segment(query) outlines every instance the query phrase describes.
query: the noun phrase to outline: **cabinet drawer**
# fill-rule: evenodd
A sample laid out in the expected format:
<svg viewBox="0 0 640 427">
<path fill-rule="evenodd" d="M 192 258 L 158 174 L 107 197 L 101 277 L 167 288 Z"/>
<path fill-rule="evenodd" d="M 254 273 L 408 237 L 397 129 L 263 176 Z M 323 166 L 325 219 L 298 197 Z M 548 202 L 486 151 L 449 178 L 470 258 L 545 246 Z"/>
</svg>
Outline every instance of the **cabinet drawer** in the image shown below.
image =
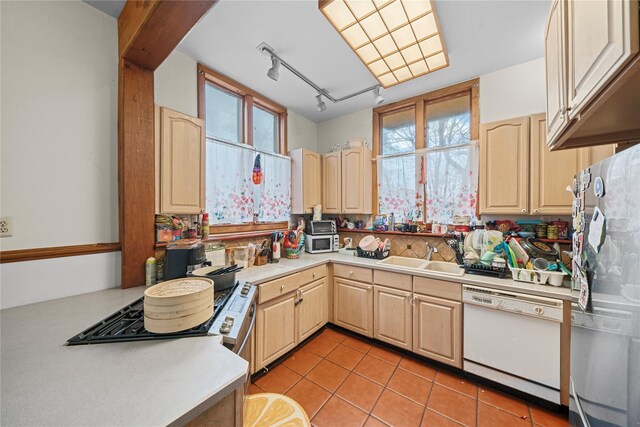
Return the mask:
<svg viewBox="0 0 640 427">
<path fill-rule="evenodd" d="M 350 266 L 348 265 L 334 264 L 334 276 L 368 283 L 372 283 L 372 270 L 366 268 Z"/>
<path fill-rule="evenodd" d="M 390 272 L 379 270 L 374 270 L 373 276 L 374 284 L 383 285 L 395 289 L 403 290 L 407 291 L 411 291 L 412 276 L 404 274 Z"/>
<path fill-rule="evenodd" d="M 259 305 L 275 298 L 286 294 L 297 289 L 300 284 L 300 273 L 297 273 L 268 282 L 259 285 Z"/>
<path fill-rule="evenodd" d="M 315 267 L 299 272 L 300 276 L 299 277 L 299 281 L 301 285 L 303 285 L 322 278 L 326 277 L 327 271 L 326 263 L 322 265 Z"/>
<path fill-rule="evenodd" d="M 414 293 L 438 297 L 457 301 L 461 301 L 461 284 L 459 283 L 445 281 L 436 279 L 421 277 L 414 277 Z"/>
</svg>

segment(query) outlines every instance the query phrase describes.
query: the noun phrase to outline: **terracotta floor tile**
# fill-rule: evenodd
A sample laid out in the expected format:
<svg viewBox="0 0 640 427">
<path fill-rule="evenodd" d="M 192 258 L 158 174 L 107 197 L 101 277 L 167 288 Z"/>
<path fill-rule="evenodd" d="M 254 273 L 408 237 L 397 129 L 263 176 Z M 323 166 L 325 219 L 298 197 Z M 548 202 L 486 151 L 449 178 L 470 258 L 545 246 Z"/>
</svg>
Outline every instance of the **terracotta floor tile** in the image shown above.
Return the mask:
<svg viewBox="0 0 640 427">
<path fill-rule="evenodd" d="M 354 372 L 358 373 L 373 381 L 383 385 L 387 385 L 386 384 L 396 368 L 395 366 L 374 357 L 366 355 L 354 369 Z"/>
<path fill-rule="evenodd" d="M 435 368 L 425 363 L 412 358 L 403 357 L 398 366 L 403 369 L 407 370 L 426 379 L 433 380 L 437 372 Z"/>
<path fill-rule="evenodd" d="M 369 416 L 369 417 L 366 422 L 365 421 L 364 427 L 387 427 L 389 426 L 385 423 L 372 416 Z"/>
<path fill-rule="evenodd" d="M 338 346 L 338 342 L 322 337 L 323 336 L 318 336 L 305 345 L 303 348 L 305 351 L 309 351 L 321 357 L 325 357 L 329 353 L 336 347 Z"/>
<path fill-rule="evenodd" d="M 436 375 L 435 382 L 448 387 L 465 394 L 475 399 L 477 398 L 478 388 L 476 384 L 460 376 L 452 374 L 443 370 L 439 370 Z"/>
<path fill-rule="evenodd" d="M 264 391 L 259 388 L 259 387 L 252 383 L 252 384 L 249 385 L 248 392 L 249 395 L 260 393 L 264 393 Z"/>
<path fill-rule="evenodd" d="M 327 327 L 324 331 L 319 334 L 319 336 L 341 343 L 341 342 L 348 336 L 338 331 L 328 328 Z"/>
<path fill-rule="evenodd" d="M 410 426 L 415 427 L 419 426 L 424 410 L 424 406 L 418 404 L 392 391 L 385 389 L 376 404 L 371 414 L 378 418 L 384 422 L 395 427 Z"/>
<path fill-rule="evenodd" d="M 459 427 L 461 424 L 431 410 L 427 409 L 421 424 L 421 427 Z"/>
<path fill-rule="evenodd" d="M 481 401 L 499 408 L 519 417 L 525 417 L 530 418 L 528 405 L 524 402 L 514 397 L 512 397 L 504 393 L 485 387 L 479 387 L 478 399 Z"/>
<path fill-rule="evenodd" d="M 531 426 L 531 422 L 528 418 L 524 419 L 521 418 L 499 409 L 493 406 L 480 402 L 478 405 L 478 427 L 496 427 L 527 426 Z"/>
<path fill-rule="evenodd" d="M 373 346 L 367 354 L 374 357 L 378 358 L 392 364 L 397 365 L 400 361 L 402 359 L 401 355 L 395 352 L 385 348 L 376 346 Z"/>
<path fill-rule="evenodd" d="M 375 404 L 383 390 L 383 386 L 375 383 L 355 373 L 351 373 L 334 394 L 340 397 L 368 413 L 372 410 Z"/>
<path fill-rule="evenodd" d="M 282 365 L 278 365 L 269 372 L 255 381 L 255 383 L 259 388 L 265 392 L 277 393 L 282 394 L 286 393 L 293 385 L 299 381 L 302 377 L 288 368 Z"/>
<path fill-rule="evenodd" d="M 422 405 L 426 405 L 430 390 L 432 386 L 432 382 L 424 378 L 418 376 L 408 371 L 397 369 L 394 373 L 387 385 L 388 388 Z"/>
<path fill-rule="evenodd" d="M 292 370 L 302 375 L 306 374 L 322 360 L 321 357 L 309 351 L 302 349 L 297 351 L 287 358 L 282 364 L 286 366 Z"/>
<path fill-rule="evenodd" d="M 363 425 L 368 417 L 368 414 L 336 396 L 332 396 L 329 400 L 315 416 L 312 420 L 312 424 L 317 427 L 359 427 Z"/>
<path fill-rule="evenodd" d="M 476 422 L 476 411 L 477 401 L 468 396 L 435 383 L 430 395 L 427 407 L 447 417 L 455 420 L 467 426 L 474 426 Z"/>
<path fill-rule="evenodd" d="M 568 420 L 563 414 L 558 413 L 549 411 L 533 405 L 531 405 L 530 410 L 533 424 L 545 427 L 563 427 L 569 425 Z"/>
<path fill-rule="evenodd" d="M 342 342 L 342 344 L 357 350 L 364 353 L 368 352 L 372 347 L 372 345 L 359 339 L 351 337 L 352 336 L 347 336 Z"/>
<path fill-rule="evenodd" d="M 300 404 L 307 414 L 308 418 L 311 419 L 327 401 L 331 397 L 331 393 L 330 393 L 321 387 L 308 380 L 303 378 L 285 394 L 290 397 Z"/>
<path fill-rule="evenodd" d="M 339 366 L 346 368 L 344 369 L 352 370 L 360 361 L 364 357 L 364 353 L 344 345 L 340 344 L 326 356 L 326 359 L 335 363 Z"/>
<path fill-rule="evenodd" d="M 349 375 L 349 371 L 333 363 L 323 359 L 319 364 L 314 367 L 306 376 L 306 378 L 332 392 L 336 390 Z"/>
</svg>

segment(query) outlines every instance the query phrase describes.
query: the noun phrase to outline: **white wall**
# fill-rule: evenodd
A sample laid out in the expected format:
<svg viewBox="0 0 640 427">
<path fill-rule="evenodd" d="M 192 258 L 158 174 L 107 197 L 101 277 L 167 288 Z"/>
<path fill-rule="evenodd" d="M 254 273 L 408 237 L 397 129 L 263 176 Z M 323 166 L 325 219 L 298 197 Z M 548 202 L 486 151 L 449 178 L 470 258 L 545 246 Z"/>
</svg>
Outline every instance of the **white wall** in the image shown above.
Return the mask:
<svg viewBox="0 0 640 427">
<path fill-rule="evenodd" d="M 301 148 L 306 148 L 314 151 L 318 151 L 318 124 L 298 114 L 291 110 L 288 110 L 287 123 L 287 142 L 289 151 Z"/>
<path fill-rule="evenodd" d="M 319 123 L 318 126 L 318 151 L 323 154 L 331 151 L 334 144 L 342 144 L 352 139 L 361 138 L 365 138 L 372 144 L 372 125 L 373 113 L 371 108 L 359 111 Z"/>
<path fill-rule="evenodd" d="M 513 66 L 480 76 L 480 122 L 484 123 L 542 112 L 546 112 L 546 90 L 544 57 Z"/>
<path fill-rule="evenodd" d="M 155 103 L 161 106 L 167 107 L 191 116 L 197 117 L 198 113 L 197 106 L 197 62 L 176 50 L 174 50 L 160 66 L 154 71 L 154 91 Z"/>
<path fill-rule="evenodd" d="M 48 1 L 24 2 L 1 1 L 1 12 L 1 216 L 11 218 L 14 236 L 0 239 L 1 250 L 9 250 L 118 241 L 117 164 L 117 21 L 83 2 L 52 2 Z"/>
<path fill-rule="evenodd" d="M 1 128 L 0 215 L 11 218 L 13 236 L 0 239 L 0 250 L 12 250 L 118 241 L 117 150 L 117 20 L 80 1 L 34 1 L 24 2 L 0 1 L 1 77 Z M 118 286 L 120 282 L 120 252 L 25 262 L 0 264 L 0 306 L 4 308 Z"/>
</svg>

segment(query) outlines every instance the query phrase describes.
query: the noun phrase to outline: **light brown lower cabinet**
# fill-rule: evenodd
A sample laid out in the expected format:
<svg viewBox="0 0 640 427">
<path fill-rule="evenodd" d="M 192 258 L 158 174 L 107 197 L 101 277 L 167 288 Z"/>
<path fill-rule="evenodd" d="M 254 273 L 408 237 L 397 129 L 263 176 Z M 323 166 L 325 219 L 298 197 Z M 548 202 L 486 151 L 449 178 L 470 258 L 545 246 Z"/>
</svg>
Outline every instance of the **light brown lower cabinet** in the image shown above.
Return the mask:
<svg viewBox="0 0 640 427">
<path fill-rule="evenodd" d="M 374 338 L 407 350 L 412 350 L 412 308 L 411 304 L 412 292 L 374 285 Z"/>
<path fill-rule="evenodd" d="M 297 308 L 298 330 L 298 342 L 303 341 L 328 322 L 328 288 L 326 278 L 323 278 L 300 288 L 300 294 Z"/>
<path fill-rule="evenodd" d="M 413 319 L 413 352 L 443 363 L 462 368 L 462 348 L 461 344 L 462 332 L 462 303 L 458 302 L 419 294 L 415 294 L 414 298 Z"/>
<path fill-rule="evenodd" d="M 373 285 L 337 277 L 334 280 L 334 323 L 337 325 L 369 337 L 373 337 L 373 294 L 372 296 Z"/>
<path fill-rule="evenodd" d="M 291 292 L 291 293 L 264 304 L 258 306 L 256 322 L 256 369 L 260 369 L 279 358 L 297 345 L 295 322 L 295 316 L 297 296 L 297 292 Z"/>
</svg>

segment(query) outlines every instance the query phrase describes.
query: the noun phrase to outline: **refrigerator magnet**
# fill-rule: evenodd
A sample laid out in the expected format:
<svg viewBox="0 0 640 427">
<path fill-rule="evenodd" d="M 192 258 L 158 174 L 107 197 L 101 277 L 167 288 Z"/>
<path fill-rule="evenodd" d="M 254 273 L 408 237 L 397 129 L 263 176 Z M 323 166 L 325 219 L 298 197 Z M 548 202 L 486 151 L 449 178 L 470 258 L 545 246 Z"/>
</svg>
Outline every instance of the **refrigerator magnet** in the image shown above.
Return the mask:
<svg viewBox="0 0 640 427">
<path fill-rule="evenodd" d="M 579 200 L 580 202 L 580 211 L 584 210 L 585 198 L 585 192 L 584 190 L 580 192 Z"/>
<path fill-rule="evenodd" d="M 604 196 L 605 192 L 604 182 L 602 178 L 602 177 L 599 176 L 595 178 L 594 185 L 594 193 L 596 197 L 600 197 Z"/>
<path fill-rule="evenodd" d="M 600 210 L 597 206 L 594 209 L 594 210 L 589 228 L 588 239 L 589 244 L 593 249 L 598 254 L 604 239 L 606 231 L 605 228 L 605 223 L 606 219 L 604 214 Z"/>
<path fill-rule="evenodd" d="M 580 291 L 578 300 L 578 304 L 582 311 L 586 311 L 588 305 L 589 299 L 589 289 L 588 282 L 585 278 L 581 278 L 580 285 Z"/>
</svg>

